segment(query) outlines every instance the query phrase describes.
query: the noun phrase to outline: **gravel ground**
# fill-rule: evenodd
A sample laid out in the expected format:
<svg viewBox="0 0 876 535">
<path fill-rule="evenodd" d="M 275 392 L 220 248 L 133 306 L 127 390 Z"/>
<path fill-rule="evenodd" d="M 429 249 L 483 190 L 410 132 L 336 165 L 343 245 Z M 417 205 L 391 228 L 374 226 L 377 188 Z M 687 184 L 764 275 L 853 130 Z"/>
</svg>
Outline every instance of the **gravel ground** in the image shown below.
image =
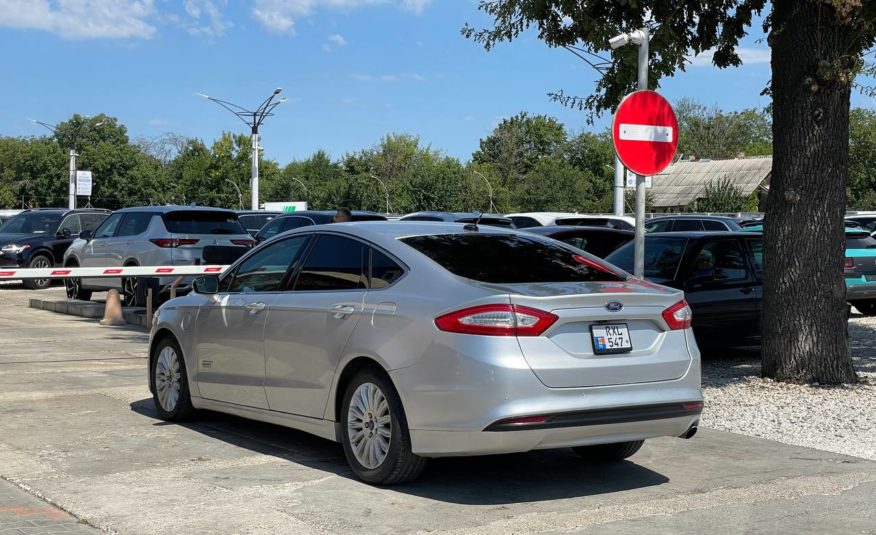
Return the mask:
<svg viewBox="0 0 876 535">
<path fill-rule="evenodd" d="M 876 317 L 864 317 L 855 313 L 850 320 L 850 344 L 855 366 L 861 380 L 860 384 L 847 386 L 827 387 L 808 385 L 791 385 L 760 378 L 760 360 L 757 351 L 743 352 L 731 358 L 710 357 L 703 360 L 703 385 L 706 406 L 701 422 L 703 426 L 774 440 L 781 442 L 876 460 Z"/>
</svg>

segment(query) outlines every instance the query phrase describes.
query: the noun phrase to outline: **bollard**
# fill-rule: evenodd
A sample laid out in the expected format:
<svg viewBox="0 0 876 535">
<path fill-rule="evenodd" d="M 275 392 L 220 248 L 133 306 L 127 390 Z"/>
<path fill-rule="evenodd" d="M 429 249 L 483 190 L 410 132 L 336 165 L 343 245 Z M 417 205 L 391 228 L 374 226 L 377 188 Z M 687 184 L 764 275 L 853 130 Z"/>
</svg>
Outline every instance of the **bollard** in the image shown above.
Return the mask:
<svg viewBox="0 0 876 535">
<path fill-rule="evenodd" d="M 106 300 L 104 318 L 98 323 L 103 326 L 110 326 L 125 325 L 126 323 L 123 316 L 121 300 L 117 289 L 112 289 L 108 291 Z"/>
<path fill-rule="evenodd" d="M 146 329 L 151 331 L 152 326 L 153 314 L 153 288 L 149 287 L 146 294 L 146 310 L 145 314 L 146 316 L 145 323 Z"/>
</svg>

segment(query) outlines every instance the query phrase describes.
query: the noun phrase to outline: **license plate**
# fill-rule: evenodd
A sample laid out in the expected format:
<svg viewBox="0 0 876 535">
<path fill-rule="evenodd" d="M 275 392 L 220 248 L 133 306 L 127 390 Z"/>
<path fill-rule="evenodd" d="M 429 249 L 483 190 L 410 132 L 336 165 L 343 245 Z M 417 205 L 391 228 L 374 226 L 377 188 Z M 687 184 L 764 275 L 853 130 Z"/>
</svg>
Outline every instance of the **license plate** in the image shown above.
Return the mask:
<svg viewBox="0 0 876 535">
<path fill-rule="evenodd" d="M 591 326 L 592 341 L 595 354 L 606 354 L 623 353 L 632 351 L 632 345 L 627 324 L 601 324 Z"/>
</svg>

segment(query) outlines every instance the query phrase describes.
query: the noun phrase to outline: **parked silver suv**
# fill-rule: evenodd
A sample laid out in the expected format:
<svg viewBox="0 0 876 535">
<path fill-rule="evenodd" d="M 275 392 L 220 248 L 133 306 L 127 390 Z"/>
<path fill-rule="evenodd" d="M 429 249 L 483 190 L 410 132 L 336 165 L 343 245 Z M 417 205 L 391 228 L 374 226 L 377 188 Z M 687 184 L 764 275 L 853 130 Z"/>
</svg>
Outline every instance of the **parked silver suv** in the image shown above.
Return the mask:
<svg viewBox="0 0 876 535">
<path fill-rule="evenodd" d="M 184 206 L 152 206 L 121 209 L 113 213 L 92 233 L 84 230 L 64 254 L 64 266 L 94 267 L 182 265 L 201 263 L 204 248 L 210 245 L 251 247 L 255 242 L 239 221 L 235 212 L 219 208 Z M 136 278 L 87 278 L 65 280 L 68 298 L 89 300 L 93 291 L 103 291 L 115 288 L 121 290 L 124 305 L 135 304 L 137 293 Z M 159 290 L 164 291 L 173 283 L 176 277 L 159 278 Z M 185 291 L 191 280 L 184 280 L 180 288 Z"/>
</svg>

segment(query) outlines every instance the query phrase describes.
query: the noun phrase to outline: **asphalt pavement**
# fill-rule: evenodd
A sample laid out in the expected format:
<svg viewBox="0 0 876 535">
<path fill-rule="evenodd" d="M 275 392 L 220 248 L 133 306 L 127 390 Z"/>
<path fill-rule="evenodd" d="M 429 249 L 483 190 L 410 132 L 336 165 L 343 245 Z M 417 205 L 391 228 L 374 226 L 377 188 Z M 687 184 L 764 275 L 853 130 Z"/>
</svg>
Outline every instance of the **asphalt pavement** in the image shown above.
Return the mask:
<svg viewBox="0 0 876 535">
<path fill-rule="evenodd" d="M 876 462 L 704 428 L 693 440 L 665 439 L 650 440 L 632 460 L 613 465 L 587 465 L 568 450 L 433 461 L 417 483 L 391 488 L 374 488 L 354 480 L 339 445 L 292 430 L 209 412 L 183 426 L 158 420 L 146 384 L 146 333 L 134 327 L 100 327 L 96 321 L 27 308 L 29 292 L 16 285 L 1 284 L 0 295 L 0 533 L 38 533 L 101 530 L 126 534 L 153 533 L 447 533 L 470 534 L 515 533 L 876 533 Z M 36 521 L 55 521 L 57 529 L 47 524 L 24 525 Z"/>
</svg>

